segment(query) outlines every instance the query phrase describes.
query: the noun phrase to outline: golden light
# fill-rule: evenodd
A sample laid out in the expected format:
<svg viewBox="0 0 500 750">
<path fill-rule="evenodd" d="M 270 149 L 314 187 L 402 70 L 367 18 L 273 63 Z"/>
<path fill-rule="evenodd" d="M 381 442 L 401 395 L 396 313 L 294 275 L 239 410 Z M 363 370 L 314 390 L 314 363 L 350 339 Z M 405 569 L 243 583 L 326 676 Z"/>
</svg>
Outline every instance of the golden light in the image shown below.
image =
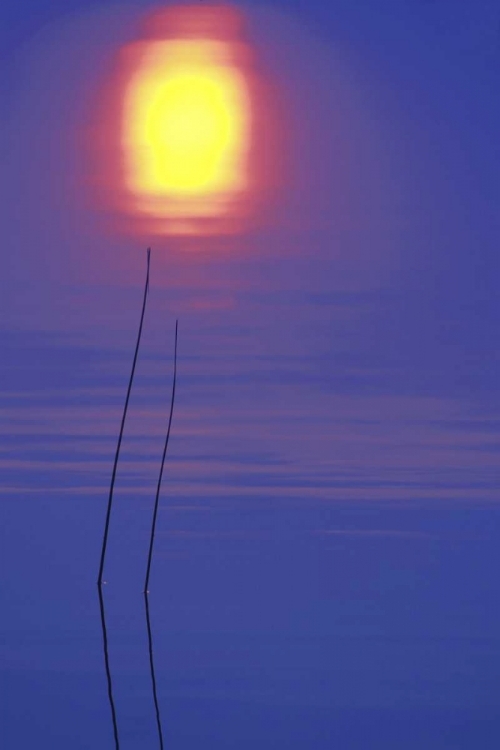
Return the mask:
<svg viewBox="0 0 500 750">
<path fill-rule="evenodd" d="M 142 35 L 120 50 L 114 77 L 103 94 L 98 124 L 93 132 L 92 142 L 101 202 L 126 221 L 127 230 L 147 234 L 214 234 L 240 231 L 264 204 L 270 205 L 269 190 L 279 171 L 277 164 L 276 124 L 268 86 L 256 72 L 255 55 L 243 36 L 243 16 L 229 5 L 217 6 L 196 5 L 172 7 L 146 16 Z"/>
<path fill-rule="evenodd" d="M 213 216 L 224 212 L 223 195 L 243 192 L 248 185 L 247 164 L 250 136 L 250 107 L 249 94 L 244 77 L 238 70 L 224 64 L 224 42 L 187 40 L 149 43 L 146 47 L 140 67 L 131 80 L 126 93 L 122 141 L 124 148 L 126 179 L 127 186 L 137 197 L 139 208 L 155 216 L 180 216 L 194 208 L 193 199 L 203 214 Z"/>
</svg>

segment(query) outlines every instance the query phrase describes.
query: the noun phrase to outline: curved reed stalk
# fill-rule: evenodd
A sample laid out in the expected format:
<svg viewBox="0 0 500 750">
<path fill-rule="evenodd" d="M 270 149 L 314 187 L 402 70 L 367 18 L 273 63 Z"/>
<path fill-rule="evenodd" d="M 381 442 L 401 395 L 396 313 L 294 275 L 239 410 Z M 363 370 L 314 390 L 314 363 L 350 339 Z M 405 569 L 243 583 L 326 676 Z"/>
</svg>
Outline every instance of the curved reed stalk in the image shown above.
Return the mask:
<svg viewBox="0 0 500 750">
<path fill-rule="evenodd" d="M 118 440 L 115 455 L 109 493 L 102 547 L 98 577 L 98 586 L 101 587 L 103 582 L 103 575 L 109 528 L 117 468 L 128 406 L 135 370 L 142 332 L 146 304 L 149 288 L 149 280 L 150 260 L 151 248 L 147 249 L 147 271 L 139 330 L 136 344 L 131 373 L 129 381 Z"/>
<path fill-rule="evenodd" d="M 165 441 L 158 481 L 152 522 L 149 549 L 147 566 L 144 589 L 144 593 L 148 593 L 149 580 L 150 576 L 152 557 L 154 542 L 159 501 L 162 480 L 165 461 L 167 451 L 171 428 L 175 398 L 177 361 L 178 320 L 177 319 L 175 330 L 174 359 L 174 369 L 172 393 L 168 426 Z"/>
</svg>

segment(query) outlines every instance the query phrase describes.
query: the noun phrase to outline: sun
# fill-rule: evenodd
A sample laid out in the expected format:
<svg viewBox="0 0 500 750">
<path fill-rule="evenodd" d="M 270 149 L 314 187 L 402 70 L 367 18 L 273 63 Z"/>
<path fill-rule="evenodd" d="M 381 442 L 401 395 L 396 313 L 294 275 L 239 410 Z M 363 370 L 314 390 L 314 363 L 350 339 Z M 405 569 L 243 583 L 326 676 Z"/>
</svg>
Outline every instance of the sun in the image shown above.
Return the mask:
<svg viewBox="0 0 500 750">
<path fill-rule="evenodd" d="M 228 64 L 225 44 L 220 40 L 187 40 L 150 41 L 142 51 L 139 64 L 127 87 L 123 113 L 122 138 L 126 186 L 136 197 L 139 208 L 154 216 L 180 216 L 196 203 L 196 212 L 215 217 L 225 210 L 225 201 L 246 189 L 248 180 L 247 165 L 250 141 L 251 114 L 250 99 L 244 75 L 234 66 Z"/>
<path fill-rule="evenodd" d="M 203 4 L 173 6 L 146 13 L 132 38 L 118 48 L 112 65 L 102 85 L 87 135 L 90 148 L 88 170 L 93 196 L 113 230 L 141 236 L 208 237 L 242 234 L 264 223 L 271 215 L 276 197 L 283 184 L 283 147 L 288 142 L 278 89 L 260 64 L 258 51 L 248 40 L 245 15 L 230 5 Z"/>
<path fill-rule="evenodd" d="M 245 159 L 248 141 L 249 121 L 249 104 L 243 75 L 214 62 L 217 58 L 217 42 L 157 42 L 147 53 L 140 69 L 131 82 L 126 96 L 124 134 L 128 157 L 127 181 L 130 188 L 142 192 L 175 196 L 205 194 L 213 191 L 240 190 L 245 188 Z"/>
</svg>

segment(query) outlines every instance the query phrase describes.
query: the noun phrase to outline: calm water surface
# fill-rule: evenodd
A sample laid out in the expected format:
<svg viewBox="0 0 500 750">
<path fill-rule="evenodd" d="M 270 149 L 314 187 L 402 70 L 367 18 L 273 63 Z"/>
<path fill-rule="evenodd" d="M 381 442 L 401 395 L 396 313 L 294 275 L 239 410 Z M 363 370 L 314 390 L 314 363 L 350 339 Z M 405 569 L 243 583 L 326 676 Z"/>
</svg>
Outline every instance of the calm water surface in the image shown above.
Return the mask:
<svg viewBox="0 0 500 750">
<path fill-rule="evenodd" d="M 434 357 L 406 359 L 402 337 L 391 347 L 383 335 L 386 299 L 351 295 L 327 300 L 306 296 L 240 294 L 222 309 L 205 296 L 165 303 L 166 293 L 153 287 L 118 477 L 104 587 L 111 671 L 121 748 L 158 748 L 142 589 L 152 508 L 170 397 L 174 315 L 180 309 L 178 396 L 163 489 L 150 593 L 151 622 L 160 713 L 166 748 L 390 748 L 496 748 L 500 739 L 499 686 L 500 656 L 498 456 L 500 421 L 494 400 L 467 397 L 467 383 L 445 388 Z M 141 293 L 139 287 L 110 291 L 106 302 L 83 290 L 80 317 L 41 334 L 34 326 L 3 333 L 1 413 L 2 517 L 2 575 L 3 748 L 101 749 L 114 747 L 105 673 L 96 577 L 110 472 L 133 347 Z M 378 337 L 375 348 L 368 344 L 367 328 Z"/>
</svg>

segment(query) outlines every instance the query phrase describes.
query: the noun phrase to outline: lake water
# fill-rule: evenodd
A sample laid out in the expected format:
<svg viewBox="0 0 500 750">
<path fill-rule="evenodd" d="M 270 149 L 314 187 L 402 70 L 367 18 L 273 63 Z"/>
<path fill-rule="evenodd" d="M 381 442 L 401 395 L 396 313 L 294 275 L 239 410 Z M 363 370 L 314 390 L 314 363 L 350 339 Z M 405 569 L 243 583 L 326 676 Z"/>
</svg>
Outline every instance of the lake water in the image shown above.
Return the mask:
<svg viewBox="0 0 500 750">
<path fill-rule="evenodd" d="M 400 302 L 378 295 L 244 291 L 167 292 L 153 285 L 118 473 L 104 586 L 110 667 L 121 749 L 159 748 L 142 591 L 155 489 L 170 400 L 175 314 L 180 315 L 178 386 L 171 441 L 165 469 L 149 596 L 159 710 L 166 749 L 253 748 L 496 750 L 500 740 L 499 469 L 500 416 L 492 389 L 466 394 L 470 368 L 453 382 L 454 359 L 441 361 L 432 348 L 411 356 L 401 333 L 384 323 L 397 317 Z M 98 750 L 114 747 L 96 580 L 110 475 L 138 322 L 140 283 L 105 292 L 89 288 L 61 290 L 40 327 L 33 318 L 2 333 L 0 459 L 2 467 L 2 747 Z"/>
</svg>

